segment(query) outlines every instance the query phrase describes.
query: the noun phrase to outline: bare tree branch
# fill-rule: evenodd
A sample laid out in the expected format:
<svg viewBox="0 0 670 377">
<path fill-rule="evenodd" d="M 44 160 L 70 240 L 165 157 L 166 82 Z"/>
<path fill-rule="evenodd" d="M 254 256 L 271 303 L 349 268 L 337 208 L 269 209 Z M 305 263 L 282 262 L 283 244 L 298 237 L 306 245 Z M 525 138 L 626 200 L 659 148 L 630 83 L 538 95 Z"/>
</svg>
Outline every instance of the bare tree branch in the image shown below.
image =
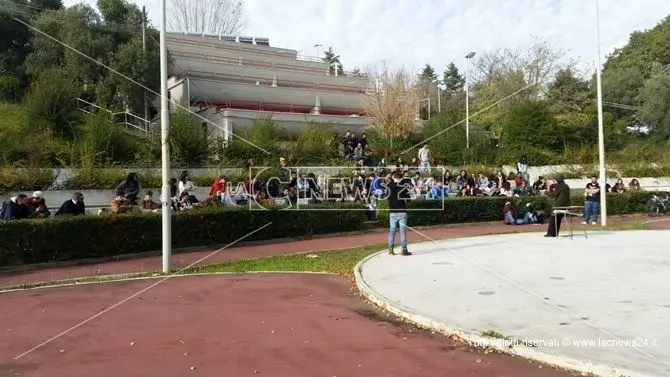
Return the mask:
<svg viewBox="0 0 670 377">
<path fill-rule="evenodd" d="M 243 22 L 242 18 L 245 4 L 241 1 L 231 0 L 169 0 L 167 27 L 172 31 L 203 33 L 218 35 L 234 35 L 240 32 L 243 26 Z"/>
<path fill-rule="evenodd" d="M 415 121 L 418 108 L 418 102 L 413 75 L 402 69 L 396 72 L 389 72 L 385 66 L 380 73 L 369 75 L 376 83 L 375 87 L 371 90 L 365 104 L 367 113 L 374 118 L 371 128 L 377 131 L 382 137 L 399 138 L 406 138 L 416 127 Z"/>
</svg>

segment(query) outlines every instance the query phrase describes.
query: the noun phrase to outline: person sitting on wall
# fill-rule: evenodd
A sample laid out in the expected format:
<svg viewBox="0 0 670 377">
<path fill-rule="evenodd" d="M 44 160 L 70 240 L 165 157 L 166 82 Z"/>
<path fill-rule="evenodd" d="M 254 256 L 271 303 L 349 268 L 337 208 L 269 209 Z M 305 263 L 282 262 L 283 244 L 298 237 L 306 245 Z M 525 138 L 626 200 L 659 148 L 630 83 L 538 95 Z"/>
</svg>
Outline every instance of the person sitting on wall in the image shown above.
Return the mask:
<svg viewBox="0 0 670 377">
<path fill-rule="evenodd" d="M 110 206 L 110 212 L 117 214 L 126 213 L 130 213 L 135 212 L 132 202 L 123 195 L 123 191 L 117 189 L 117 196 L 111 201 Z"/>
<path fill-rule="evenodd" d="M 191 196 L 190 196 L 185 192 L 180 195 L 180 196 L 177 203 L 177 206 L 179 210 L 191 210 L 200 207 L 200 203 L 196 201 L 193 201 Z"/>
<path fill-rule="evenodd" d="M 27 211 L 27 218 L 45 218 L 50 216 L 50 212 L 46 204 L 45 200 L 42 196 L 42 191 L 36 191 L 31 198 L 27 199 L 25 203 Z"/>
<path fill-rule="evenodd" d="M 122 195 L 132 203 L 130 204 L 136 205 L 137 201 L 140 191 L 141 186 L 137 174 L 132 172 L 127 175 L 126 179 L 117 186 L 117 190 L 122 192 Z"/>
<path fill-rule="evenodd" d="M 19 194 L 18 196 L 10 198 L 10 200 L 2 203 L 2 207 L 0 211 L 0 217 L 4 220 L 14 220 L 23 219 L 28 217 L 28 209 L 25 203 L 28 197 L 24 194 Z"/>
<path fill-rule="evenodd" d="M 81 215 L 85 215 L 85 205 L 84 198 L 83 194 L 79 192 L 74 192 L 71 199 L 64 202 L 54 216 L 69 215 L 74 216 Z"/>
<path fill-rule="evenodd" d="M 142 200 L 139 205 L 139 211 L 143 213 L 161 213 L 161 204 L 153 201 L 153 192 L 149 190 L 146 194 Z"/>
</svg>

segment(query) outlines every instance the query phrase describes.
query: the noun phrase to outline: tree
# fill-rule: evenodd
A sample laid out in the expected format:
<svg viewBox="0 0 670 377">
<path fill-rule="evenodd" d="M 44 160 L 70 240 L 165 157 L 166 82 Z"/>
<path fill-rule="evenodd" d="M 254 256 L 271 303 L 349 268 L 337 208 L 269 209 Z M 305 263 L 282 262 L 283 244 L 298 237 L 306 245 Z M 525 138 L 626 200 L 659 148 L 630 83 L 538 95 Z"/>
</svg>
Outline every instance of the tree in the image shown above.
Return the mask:
<svg viewBox="0 0 670 377">
<path fill-rule="evenodd" d="M 543 101 L 529 101 L 517 105 L 511 109 L 511 113 L 504 126 L 502 136 L 503 146 L 506 150 L 515 152 L 520 157 L 524 154 L 528 154 L 534 150 L 547 150 L 557 152 L 561 150 L 561 144 L 555 120 L 551 113 L 549 104 Z"/>
<path fill-rule="evenodd" d="M 445 70 L 443 74 L 442 82 L 445 87 L 445 93 L 449 94 L 461 91 L 464 89 L 465 82 L 465 78 L 461 75 L 458 69 L 452 61 Z"/>
<path fill-rule="evenodd" d="M 189 166 L 200 165 L 208 159 L 210 151 L 208 141 L 207 127 L 202 125 L 200 120 L 192 114 L 183 111 L 179 111 L 171 116 L 170 123 L 170 143 L 172 156 L 179 164 Z"/>
<path fill-rule="evenodd" d="M 640 120 L 650 128 L 651 135 L 661 140 L 666 141 L 670 140 L 670 71 L 667 69 L 656 74 L 644 83 L 644 86 L 640 92 L 640 97 L 642 105 L 638 115 Z"/>
<path fill-rule="evenodd" d="M 633 66 L 625 68 L 611 68 L 602 72 L 602 80 L 603 100 L 629 106 L 638 106 L 641 104 L 640 99 L 640 91 L 644 85 L 645 81 L 643 72 L 637 67 Z M 626 119 L 633 115 L 631 111 L 613 108 L 612 112 L 617 119 Z M 594 93 L 596 89 L 595 83 L 593 89 Z"/>
<path fill-rule="evenodd" d="M 229 0 L 169 0 L 167 25 L 172 31 L 201 33 L 217 35 L 234 35 L 239 33 L 243 27 L 243 23 L 244 5 L 243 1 Z"/>
<path fill-rule="evenodd" d="M 418 99 L 412 76 L 403 69 L 390 73 L 385 67 L 379 74 L 375 75 L 376 87 L 366 99 L 366 112 L 375 119 L 370 127 L 382 137 L 390 139 L 405 139 L 416 129 L 415 122 L 418 104 Z"/>
<path fill-rule="evenodd" d="M 572 146 L 591 145 L 595 142 L 594 137 L 597 135 L 592 127 L 592 116 L 584 111 L 585 108 L 595 103 L 588 81 L 577 77 L 573 70 L 569 67 L 558 71 L 554 80 L 548 87 L 547 100 L 550 105 L 550 109 L 557 122 L 563 142 L 567 146 Z"/>
<path fill-rule="evenodd" d="M 335 75 L 336 70 L 337 68 L 337 75 L 344 75 L 344 69 L 342 64 L 340 55 L 335 53 L 332 46 L 324 52 L 324 56 L 322 60 L 329 65 L 329 71 L 330 75 Z"/>
<path fill-rule="evenodd" d="M 519 104 L 540 99 L 546 95 L 549 85 L 559 70 L 571 64 L 562 60 L 564 53 L 543 41 L 537 41 L 529 49 L 506 49 L 484 54 L 475 62 L 473 71 L 475 99 L 472 108 L 476 112 L 487 109 L 476 117 L 476 121 L 482 124 L 490 126 L 494 136 L 500 135 L 503 121 L 509 114 L 509 109 Z M 494 106 L 498 101 L 505 101 L 504 106 Z"/>
<path fill-rule="evenodd" d="M 57 137 L 72 139 L 77 135 L 78 127 L 81 120 L 81 113 L 77 108 L 76 99 L 80 89 L 66 73 L 55 69 L 51 69 L 46 71 L 35 81 L 31 85 L 25 99 L 25 106 L 30 127 L 39 129 Z"/>
</svg>

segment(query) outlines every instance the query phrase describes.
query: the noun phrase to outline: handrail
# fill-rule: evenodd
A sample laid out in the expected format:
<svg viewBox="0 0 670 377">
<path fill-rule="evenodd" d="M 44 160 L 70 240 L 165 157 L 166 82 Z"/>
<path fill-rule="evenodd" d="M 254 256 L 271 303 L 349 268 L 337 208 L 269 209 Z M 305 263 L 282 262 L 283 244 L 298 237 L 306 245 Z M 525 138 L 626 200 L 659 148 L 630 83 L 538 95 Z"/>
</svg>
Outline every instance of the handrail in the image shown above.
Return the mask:
<svg viewBox="0 0 670 377">
<path fill-rule="evenodd" d="M 172 50 L 170 55 L 182 57 L 186 59 L 195 59 L 195 60 L 219 62 L 225 64 L 258 67 L 262 67 L 270 69 L 304 71 L 302 72 L 318 73 L 330 77 L 339 77 L 367 79 L 367 74 L 363 73 L 357 73 L 345 71 L 343 75 L 334 76 L 332 75 L 328 75 L 328 68 L 323 68 L 303 66 L 295 64 L 283 63 L 265 62 L 251 59 L 223 57 L 214 55 L 202 54 L 176 50 Z"/>
<path fill-rule="evenodd" d="M 359 94 L 364 94 L 367 89 L 364 88 L 350 87 L 331 84 L 327 84 L 290 80 L 280 80 L 278 77 L 277 82 L 292 84 L 298 84 L 304 86 L 298 86 L 278 85 L 278 87 L 289 88 L 319 89 L 336 91 L 340 93 Z M 190 77 L 204 76 L 205 77 L 212 77 L 216 79 L 220 79 L 237 80 L 241 83 L 252 83 L 256 82 L 265 84 L 274 82 L 272 78 L 257 77 L 253 76 L 248 76 L 202 71 L 192 70 L 188 70 L 184 72 Z"/>
</svg>

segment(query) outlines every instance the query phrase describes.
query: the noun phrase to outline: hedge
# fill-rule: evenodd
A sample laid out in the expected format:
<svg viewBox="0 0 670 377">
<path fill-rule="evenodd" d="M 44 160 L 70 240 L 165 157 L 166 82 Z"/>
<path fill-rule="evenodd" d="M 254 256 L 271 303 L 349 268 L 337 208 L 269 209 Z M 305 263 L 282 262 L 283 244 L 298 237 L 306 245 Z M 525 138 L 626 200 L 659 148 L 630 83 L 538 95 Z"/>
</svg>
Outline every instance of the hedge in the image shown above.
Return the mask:
<svg viewBox="0 0 670 377">
<path fill-rule="evenodd" d="M 128 214 L 126 215 L 101 216 L 59 217 L 40 220 L 25 220 L 4 222 L 0 224 L 0 267 L 114 256 L 161 250 L 161 216 L 154 214 Z M 246 208 L 207 209 L 195 212 L 179 212 L 172 215 L 172 248 L 201 247 L 228 244 L 269 223 L 273 223 L 243 240 L 247 241 L 306 236 L 346 231 L 361 230 L 366 219 L 364 211 L 352 209 L 352 205 L 329 205 L 327 211 L 300 211 L 272 209 L 251 211 Z M 321 207 L 311 206 L 316 209 Z"/>
<path fill-rule="evenodd" d="M 544 196 L 523 196 L 514 198 L 504 197 L 449 198 L 444 200 L 444 210 L 440 210 L 442 206 L 442 200 L 415 200 L 408 203 L 408 210 L 410 214 L 408 221 L 408 226 L 423 226 L 443 224 L 494 221 L 503 221 L 503 210 L 505 202 L 510 201 L 514 203 L 520 215 L 525 215 L 526 209 L 526 203 L 531 202 L 536 210 L 547 213 L 551 211 L 552 201 Z M 637 191 L 621 194 L 607 193 L 607 215 L 615 215 L 639 213 L 645 213 L 647 209 L 647 202 L 651 195 L 657 192 Z M 378 206 L 379 210 L 378 219 L 381 224 L 387 224 L 389 215 L 387 201 L 379 201 Z M 577 206 L 584 206 L 584 197 L 580 195 L 571 197 L 571 204 Z"/>
<path fill-rule="evenodd" d="M 90 216 L 13 221 L 0 223 L 0 267 L 17 265 L 115 256 L 127 254 L 155 251 L 161 249 L 161 217 L 155 214 L 129 215 L 113 216 Z M 246 208 L 209 208 L 196 212 L 179 212 L 173 214 L 172 243 L 174 248 L 203 247 L 228 244 L 271 222 L 270 226 L 248 237 L 245 241 L 292 237 L 300 237 L 362 229 L 366 214 L 359 204 L 334 204 L 311 206 L 312 211 L 280 210 L 276 208 L 265 210 L 251 211 Z M 503 221 L 502 211 L 506 201 L 513 201 L 522 216 L 526 211 L 525 203 L 532 202 L 536 210 L 550 212 L 552 203 L 544 196 L 511 197 L 451 198 L 444 200 L 444 211 L 440 200 L 415 200 L 408 203 L 410 214 L 407 225 L 416 226 L 487 221 Z M 621 194 L 608 194 L 608 215 L 645 213 L 647 200 L 653 192 L 640 191 Z M 378 205 L 379 211 L 378 224 L 385 227 L 388 223 L 387 201 L 380 201 Z M 572 196 L 572 205 L 583 205 L 584 196 Z"/>
<path fill-rule="evenodd" d="M 525 215 L 526 209 L 526 203 L 531 202 L 537 211 L 550 211 L 550 205 L 548 199 L 542 196 L 526 196 L 517 198 L 501 197 L 460 197 L 444 199 L 444 210 L 442 210 L 442 200 L 415 200 L 408 202 L 408 226 L 424 226 L 441 224 L 478 222 L 503 220 L 503 208 L 507 201 L 513 202 L 521 215 Z M 388 204 L 385 200 L 378 203 L 379 212 L 378 219 L 381 224 L 387 224 L 389 215 Z"/>
</svg>

